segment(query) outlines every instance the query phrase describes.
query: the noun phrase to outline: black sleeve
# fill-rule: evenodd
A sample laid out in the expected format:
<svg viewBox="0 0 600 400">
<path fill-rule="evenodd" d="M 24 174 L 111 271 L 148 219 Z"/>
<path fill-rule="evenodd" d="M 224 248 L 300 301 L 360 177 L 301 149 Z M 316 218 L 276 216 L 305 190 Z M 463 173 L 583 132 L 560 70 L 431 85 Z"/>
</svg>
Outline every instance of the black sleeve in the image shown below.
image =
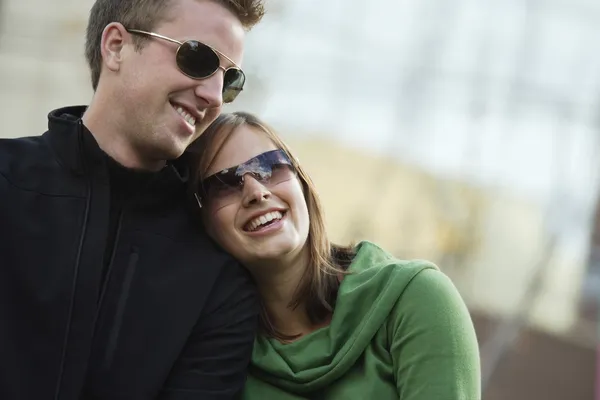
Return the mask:
<svg viewBox="0 0 600 400">
<path fill-rule="evenodd" d="M 158 398 L 160 400 L 210 400 L 233 399 L 240 394 L 245 382 L 258 322 L 258 295 L 255 286 L 246 270 L 236 262 L 232 260 L 225 265 L 211 293 L 206 307 L 194 331 L 171 373 Z"/>
</svg>

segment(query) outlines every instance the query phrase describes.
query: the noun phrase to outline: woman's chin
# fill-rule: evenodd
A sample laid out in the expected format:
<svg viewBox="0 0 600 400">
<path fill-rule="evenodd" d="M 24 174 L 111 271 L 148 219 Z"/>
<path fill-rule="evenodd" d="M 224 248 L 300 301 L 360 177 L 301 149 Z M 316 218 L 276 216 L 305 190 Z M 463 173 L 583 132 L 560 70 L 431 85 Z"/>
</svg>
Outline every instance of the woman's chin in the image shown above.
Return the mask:
<svg viewBox="0 0 600 400">
<path fill-rule="evenodd" d="M 263 265 L 276 265 L 284 263 L 291 263 L 295 257 L 299 252 L 299 246 L 294 243 L 273 240 L 266 243 L 258 244 L 247 250 L 246 254 L 241 258 L 242 263 L 254 265 L 259 268 Z"/>
</svg>

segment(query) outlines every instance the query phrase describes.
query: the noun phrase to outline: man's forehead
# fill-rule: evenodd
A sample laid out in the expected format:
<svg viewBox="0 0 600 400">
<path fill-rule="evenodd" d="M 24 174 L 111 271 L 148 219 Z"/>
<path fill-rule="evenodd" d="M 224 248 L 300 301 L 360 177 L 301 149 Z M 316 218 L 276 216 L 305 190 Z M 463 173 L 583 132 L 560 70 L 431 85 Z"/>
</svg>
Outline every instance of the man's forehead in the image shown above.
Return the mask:
<svg viewBox="0 0 600 400">
<path fill-rule="evenodd" d="M 197 40 L 214 48 L 232 60 L 238 65 L 242 62 L 245 32 L 241 23 L 237 17 L 223 6 L 212 0 L 175 0 L 176 5 L 171 11 L 172 18 L 164 23 L 164 28 L 169 30 L 173 35 L 177 35 L 176 39 L 180 41 L 191 40 Z"/>
</svg>

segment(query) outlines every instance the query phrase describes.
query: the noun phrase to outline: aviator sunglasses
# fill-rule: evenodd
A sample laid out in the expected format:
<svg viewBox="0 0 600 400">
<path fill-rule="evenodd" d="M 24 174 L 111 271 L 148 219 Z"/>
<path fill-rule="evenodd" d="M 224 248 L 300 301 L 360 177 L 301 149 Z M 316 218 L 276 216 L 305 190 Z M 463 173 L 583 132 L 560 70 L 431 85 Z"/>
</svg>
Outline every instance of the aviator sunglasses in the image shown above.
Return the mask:
<svg viewBox="0 0 600 400">
<path fill-rule="evenodd" d="M 200 207 L 202 207 L 202 200 L 217 201 L 222 205 L 226 205 L 237 200 L 243 189 L 245 176 L 249 175 L 268 188 L 270 188 L 283 182 L 292 179 L 296 173 L 293 165 L 285 151 L 279 149 L 263 153 L 241 164 L 223 170 L 213 174 L 201 181 L 200 186 L 200 198 L 196 193 L 196 198 Z"/>
<path fill-rule="evenodd" d="M 183 42 L 158 34 L 135 29 L 126 29 L 130 33 L 162 39 L 179 45 L 176 54 L 176 63 L 180 71 L 187 76 L 193 79 L 204 79 L 208 78 L 214 74 L 221 68 L 224 72 L 224 78 L 222 95 L 224 103 L 231 103 L 243 89 L 245 81 L 245 75 L 241 69 L 237 66 L 225 68 L 220 65 L 220 56 L 236 65 L 230 58 L 212 47 L 196 40 L 188 40 Z"/>
</svg>

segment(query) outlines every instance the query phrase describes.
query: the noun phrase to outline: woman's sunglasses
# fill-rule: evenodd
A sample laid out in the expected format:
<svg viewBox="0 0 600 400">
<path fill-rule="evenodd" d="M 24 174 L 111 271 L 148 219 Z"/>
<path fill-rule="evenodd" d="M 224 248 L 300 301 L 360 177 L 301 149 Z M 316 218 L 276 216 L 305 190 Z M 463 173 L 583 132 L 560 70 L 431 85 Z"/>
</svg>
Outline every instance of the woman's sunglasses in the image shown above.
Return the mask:
<svg viewBox="0 0 600 400">
<path fill-rule="evenodd" d="M 225 68 L 220 65 L 220 56 L 235 64 L 230 58 L 212 47 L 196 40 L 189 40 L 182 42 L 155 33 L 134 29 L 127 29 L 129 33 L 148 36 L 165 40 L 179 45 L 176 54 L 176 63 L 181 72 L 187 76 L 194 79 L 205 79 L 211 76 L 221 68 L 224 72 L 224 79 L 222 96 L 225 103 L 231 103 L 243 89 L 245 81 L 245 76 L 242 70 L 238 66 Z"/>
<path fill-rule="evenodd" d="M 245 177 L 249 175 L 258 181 L 263 185 L 269 188 L 295 177 L 295 168 L 284 150 L 279 149 L 263 153 L 243 163 L 218 172 L 204 179 L 200 184 L 200 191 L 202 199 L 210 201 L 218 201 L 220 205 L 226 205 L 237 200 L 243 189 Z M 201 208 L 203 206 L 200 199 L 196 194 L 196 198 Z"/>
</svg>

